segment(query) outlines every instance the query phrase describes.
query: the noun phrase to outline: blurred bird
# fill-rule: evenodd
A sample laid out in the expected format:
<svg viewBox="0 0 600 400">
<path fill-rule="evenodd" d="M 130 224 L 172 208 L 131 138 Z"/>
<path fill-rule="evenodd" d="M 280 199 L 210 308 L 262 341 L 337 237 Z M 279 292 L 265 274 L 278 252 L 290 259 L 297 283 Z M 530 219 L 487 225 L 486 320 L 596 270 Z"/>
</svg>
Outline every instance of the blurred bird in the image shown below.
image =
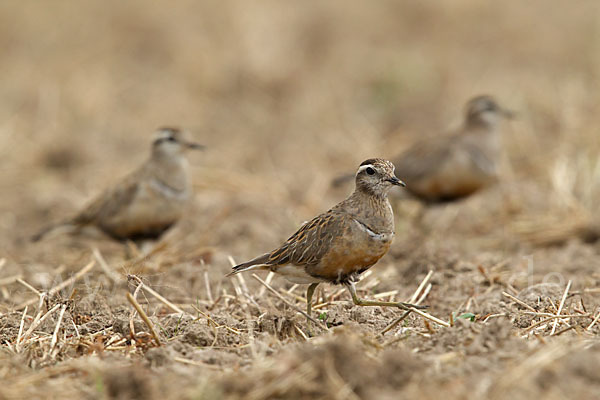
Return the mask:
<svg viewBox="0 0 600 400">
<path fill-rule="evenodd" d="M 468 101 L 463 125 L 459 130 L 448 136 L 431 138 L 415 144 L 394 160 L 394 164 L 407 184 L 407 191 L 415 197 L 426 202 L 444 202 L 463 198 L 497 181 L 501 149 L 499 130 L 500 121 L 504 118 L 513 118 L 513 113 L 500 107 L 491 96 L 484 95 L 475 97 Z M 350 179 L 349 176 L 342 176 L 332 181 L 335 187 Z"/>
<path fill-rule="evenodd" d="M 68 226 L 78 230 L 86 226 L 95 226 L 113 238 L 119 240 L 156 239 L 180 219 L 186 204 L 191 198 L 192 194 L 188 162 L 184 153 L 189 149 L 203 149 L 201 145 L 187 141 L 185 133 L 175 128 L 160 128 L 155 134 L 150 158 L 136 170 L 127 176 L 119 183 L 103 192 L 83 210 L 73 217 L 47 227 L 32 237 L 32 241 L 37 241 L 55 228 Z"/>
<path fill-rule="evenodd" d="M 392 208 L 388 200 L 388 192 L 394 186 L 405 186 L 394 174 L 394 165 L 389 161 L 381 159 L 369 159 L 361 163 L 355 176 L 356 187 L 354 192 L 346 199 L 328 211 L 307 222 L 281 246 L 270 252 L 234 267 L 229 276 L 242 272 L 253 270 L 269 270 L 285 277 L 292 282 L 302 284 L 310 284 L 307 290 L 307 315 L 311 315 L 311 300 L 316 287 L 323 282 L 346 285 L 355 304 L 361 306 L 387 306 L 408 309 L 414 305 L 408 303 L 396 302 L 369 301 L 358 298 L 354 284 L 360 274 L 366 271 L 388 252 L 394 236 L 394 220 Z"/>
</svg>

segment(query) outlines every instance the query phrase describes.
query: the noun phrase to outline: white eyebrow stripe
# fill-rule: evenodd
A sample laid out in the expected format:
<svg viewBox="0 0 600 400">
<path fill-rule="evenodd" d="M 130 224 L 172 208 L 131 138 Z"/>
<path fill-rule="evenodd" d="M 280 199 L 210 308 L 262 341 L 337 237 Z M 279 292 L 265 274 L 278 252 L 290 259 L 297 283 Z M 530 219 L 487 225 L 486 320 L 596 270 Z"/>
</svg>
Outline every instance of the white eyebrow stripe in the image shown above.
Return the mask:
<svg viewBox="0 0 600 400">
<path fill-rule="evenodd" d="M 364 165 L 360 166 L 356 174 L 358 175 L 361 172 L 366 169 L 370 167 L 373 168 L 373 165 L 371 164 L 366 164 L 368 165 Z"/>
<path fill-rule="evenodd" d="M 154 140 L 167 139 L 173 135 L 169 132 L 164 130 L 160 130 L 155 132 L 155 136 Z"/>
</svg>

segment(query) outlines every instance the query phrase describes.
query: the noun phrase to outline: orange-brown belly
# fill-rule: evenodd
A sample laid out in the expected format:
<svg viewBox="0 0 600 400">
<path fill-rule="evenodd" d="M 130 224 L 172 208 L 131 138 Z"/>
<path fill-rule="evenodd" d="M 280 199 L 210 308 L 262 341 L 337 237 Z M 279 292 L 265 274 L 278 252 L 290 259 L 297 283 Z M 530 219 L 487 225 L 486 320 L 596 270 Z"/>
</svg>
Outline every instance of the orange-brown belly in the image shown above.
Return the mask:
<svg viewBox="0 0 600 400">
<path fill-rule="evenodd" d="M 318 265 L 307 267 L 306 272 L 311 275 L 328 281 L 342 283 L 365 271 L 386 254 L 390 247 L 393 237 L 393 233 L 386 234 L 383 238 L 376 238 L 365 232 L 354 236 L 354 238 L 339 238 L 336 243 L 324 257 Z"/>
<path fill-rule="evenodd" d="M 174 201 L 158 198 L 153 199 L 141 198 L 119 213 L 103 220 L 98 224 L 101 229 L 108 234 L 118 239 L 155 238 L 159 236 L 171 226 L 179 220 L 183 212 L 183 206 Z"/>
<path fill-rule="evenodd" d="M 450 177 L 438 176 L 434 176 L 415 182 L 407 182 L 408 187 L 410 192 L 423 199 L 434 201 L 448 199 L 455 199 L 468 196 L 490 184 L 494 179 L 490 177 L 463 174 Z"/>
</svg>

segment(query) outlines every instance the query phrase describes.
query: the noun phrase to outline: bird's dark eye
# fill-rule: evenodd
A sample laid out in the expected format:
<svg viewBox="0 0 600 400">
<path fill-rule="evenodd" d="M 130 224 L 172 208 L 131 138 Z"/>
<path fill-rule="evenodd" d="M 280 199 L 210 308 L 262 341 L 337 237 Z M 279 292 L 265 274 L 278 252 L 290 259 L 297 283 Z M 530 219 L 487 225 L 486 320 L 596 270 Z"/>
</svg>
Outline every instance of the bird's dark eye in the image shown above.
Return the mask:
<svg viewBox="0 0 600 400">
<path fill-rule="evenodd" d="M 365 169 L 367 170 L 366 171 L 368 175 L 373 175 L 375 174 L 375 170 L 373 168 L 369 167 Z"/>
<path fill-rule="evenodd" d="M 177 140 L 172 136 L 170 136 L 166 139 L 171 142 L 175 142 Z"/>
</svg>

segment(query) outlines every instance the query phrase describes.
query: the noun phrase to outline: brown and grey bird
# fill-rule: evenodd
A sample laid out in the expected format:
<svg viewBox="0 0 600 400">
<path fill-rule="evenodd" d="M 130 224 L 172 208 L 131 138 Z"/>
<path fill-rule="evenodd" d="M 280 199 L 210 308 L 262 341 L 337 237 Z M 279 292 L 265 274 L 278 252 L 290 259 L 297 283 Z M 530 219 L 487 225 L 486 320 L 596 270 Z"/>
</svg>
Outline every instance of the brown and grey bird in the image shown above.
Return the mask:
<svg viewBox="0 0 600 400">
<path fill-rule="evenodd" d="M 59 227 L 70 227 L 77 230 L 87 226 L 94 226 L 115 239 L 120 240 L 156 239 L 181 218 L 186 205 L 192 197 L 189 168 L 185 153 L 189 149 L 202 149 L 201 145 L 188 141 L 185 132 L 174 128 L 161 128 L 156 131 L 150 158 L 136 170 L 127 176 L 120 182 L 102 193 L 79 213 L 72 217 L 46 228 L 31 238 L 37 242 L 47 233 Z"/>
<path fill-rule="evenodd" d="M 395 186 L 404 186 L 404 183 L 395 176 L 393 163 L 383 159 L 369 159 L 361 163 L 355 176 L 356 187 L 354 192 L 346 199 L 328 211 L 307 222 L 283 244 L 277 249 L 234 267 L 229 276 L 242 272 L 253 270 L 269 270 L 283 276 L 292 282 L 302 284 L 310 284 L 307 290 L 307 315 L 311 314 L 311 300 L 315 289 L 321 283 L 343 284 L 347 287 L 355 304 L 361 306 L 389 306 L 407 309 L 413 305 L 400 302 L 369 301 L 358 298 L 354 284 L 359 275 L 367 270 L 386 254 L 394 237 L 394 216 L 388 197 L 389 190 Z"/>
<path fill-rule="evenodd" d="M 500 161 L 501 153 L 500 123 L 503 118 L 511 118 L 513 113 L 501 107 L 491 96 L 483 95 L 472 98 L 467 102 L 463 125 L 453 134 L 427 139 L 416 143 L 392 161 L 400 172 L 407 186 L 407 191 L 415 197 L 426 202 L 442 202 L 456 200 L 467 196 L 496 182 L 498 178 L 498 165 Z M 341 177 L 334 180 L 334 185 L 338 185 L 350 178 Z"/>
</svg>

